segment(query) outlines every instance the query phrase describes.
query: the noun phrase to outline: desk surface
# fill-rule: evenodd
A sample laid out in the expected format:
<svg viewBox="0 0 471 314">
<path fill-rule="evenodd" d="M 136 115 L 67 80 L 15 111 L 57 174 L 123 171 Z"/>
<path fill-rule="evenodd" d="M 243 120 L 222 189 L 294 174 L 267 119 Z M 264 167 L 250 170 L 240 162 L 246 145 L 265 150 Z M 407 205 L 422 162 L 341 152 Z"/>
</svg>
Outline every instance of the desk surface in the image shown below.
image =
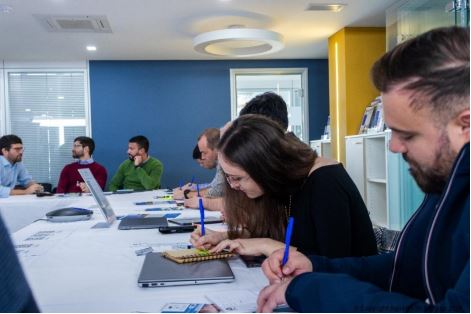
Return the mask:
<svg viewBox="0 0 471 314">
<path fill-rule="evenodd" d="M 136 250 L 151 246 L 156 252 L 188 244 L 189 233 L 161 235 L 156 229 L 142 230 L 117 230 L 118 222 L 106 229 L 90 228 L 95 224 L 104 220 L 100 213 L 94 208 L 95 213 L 90 221 L 66 223 L 53 223 L 45 221 L 38 221 L 14 233 L 13 240 L 30 285 L 41 310 L 47 312 L 158 312 L 167 303 L 207 303 L 222 296 L 246 296 L 244 302 L 253 302 L 259 290 L 268 283 L 259 268 L 246 268 L 245 264 L 237 257 L 229 261 L 236 278 L 233 283 L 229 283 L 174 287 L 146 288 L 138 288 L 137 281 L 144 257 L 135 255 Z M 141 212 L 145 206 L 134 206 L 135 201 L 151 201 L 156 192 L 146 192 L 121 195 L 108 196 L 111 204 L 118 214 Z M 83 197 L 74 201 L 72 205 L 90 208 L 94 201 L 89 197 Z M 181 217 L 198 217 L 199 211 L 188 209 L 179 212 Z M 216 212 L 207 212 L 207 216 L 216 216 Z"/>
</svg>

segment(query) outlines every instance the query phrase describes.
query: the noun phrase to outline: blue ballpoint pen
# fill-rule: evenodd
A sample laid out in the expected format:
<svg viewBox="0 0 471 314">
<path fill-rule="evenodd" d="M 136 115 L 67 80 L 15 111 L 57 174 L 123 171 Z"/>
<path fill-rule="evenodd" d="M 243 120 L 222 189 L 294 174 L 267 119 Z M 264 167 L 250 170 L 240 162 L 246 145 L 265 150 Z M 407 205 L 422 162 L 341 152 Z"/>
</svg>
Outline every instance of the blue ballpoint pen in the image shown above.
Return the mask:
<svg viewBox="0 0 471 314">
<path fill-rule="evenodd" d="M 196 186 L 197 188 L 197 196 L 200 197 L 200 192 L 199 185 L 198 182 Z"/>
<path fill-rule="evenodd" d="M 192 186 L 193 183 L 195 178 L 193 175 L 192 178 L 189 184 L 189 186 Z"/>
<path fill-rule="evenodd" d="M 180 179 L 179 186 L 180 190 L 182 190 L 182 188 L 183 184 L 181 180 Z"/>
<path fill-rule="evenodd" d="M 283 258 L 282 263 L 282 267 L 287 263 L 289 256 L 289 250 L 292 233 L 293 226 L 294 222 L 294 218 L 292 217 L 290 217 L 288 223 L 287 229 L 285 237 L 285 249 Z"/>
<path fill-rule="evenodd" d="M 204 211 L 203 202 L 201 198 L 199 198 L 199 204 L 200 216 L 201 234 L 203 237 L 205 234 L 204 217 Z"/>
</svg>

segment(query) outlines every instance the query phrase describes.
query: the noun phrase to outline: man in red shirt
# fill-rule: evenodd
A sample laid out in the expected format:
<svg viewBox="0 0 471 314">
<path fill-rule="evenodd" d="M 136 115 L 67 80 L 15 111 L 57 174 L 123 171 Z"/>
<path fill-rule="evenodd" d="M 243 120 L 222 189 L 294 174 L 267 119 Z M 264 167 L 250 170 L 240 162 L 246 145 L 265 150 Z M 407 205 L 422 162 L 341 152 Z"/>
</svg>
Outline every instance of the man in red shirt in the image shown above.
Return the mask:
<svg viewBox="0 0 471 314">
<path fill-rule="evenodd" d="M 89 192 L 81 176 L 78 171 L 78 169 L 89 168 L 96 180 L 104 191 L 107 178 L 107 172 L 104 167 L 93 160 L 92 156 L 95 146 L 93 139 L 83 136 L 75 138 L 72 151 L 72 156 L 76 161 L 65 166 L 62 170 L 57 188 L 57 193 L 72 193 Z"/>
</svg>

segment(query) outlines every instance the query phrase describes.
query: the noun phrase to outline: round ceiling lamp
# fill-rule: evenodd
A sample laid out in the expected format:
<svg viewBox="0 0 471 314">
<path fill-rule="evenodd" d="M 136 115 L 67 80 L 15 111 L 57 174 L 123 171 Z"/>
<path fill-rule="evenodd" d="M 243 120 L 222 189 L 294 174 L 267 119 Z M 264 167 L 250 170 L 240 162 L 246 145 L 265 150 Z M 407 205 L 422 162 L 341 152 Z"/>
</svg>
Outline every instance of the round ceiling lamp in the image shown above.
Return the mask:
<svg viewBox="0 0 471 314">
<path fill-rule="evenodd" d="M 193 40 L 193 45 L 195 50 L 201 53 L 221 56 L 236 57 L 249 57 L 263 55 L 273 53 L 279 51 L 284 47 L 282 35 L 275 32 L 261 29 L 247 28 L 230 28 L 203 33 L 197 36 Z"/>
</svg>

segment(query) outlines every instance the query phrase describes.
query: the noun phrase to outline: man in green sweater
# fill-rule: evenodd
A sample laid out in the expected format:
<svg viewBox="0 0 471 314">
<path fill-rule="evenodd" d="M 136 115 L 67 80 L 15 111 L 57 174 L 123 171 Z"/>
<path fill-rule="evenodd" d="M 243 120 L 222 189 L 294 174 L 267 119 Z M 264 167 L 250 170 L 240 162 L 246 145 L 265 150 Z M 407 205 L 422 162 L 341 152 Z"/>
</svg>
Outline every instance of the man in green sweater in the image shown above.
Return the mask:
<svg viewBox="0 0 471 314">
<path fill-rule="evenodd" d="M 149 143 L 148 139 L 144 136 L 138 135 L 129 140 L 127 153 L 130 159 L 123 162 L 119 167 L 117 172 L 112 179 L 109 186 L 109 191 L 115 191 L 119 189 L 146 190 L 159 189 L 160 187 L 160 182 L 163 171 L 163 165 L 159 160 L 148 155 Z"/>
</svg>

